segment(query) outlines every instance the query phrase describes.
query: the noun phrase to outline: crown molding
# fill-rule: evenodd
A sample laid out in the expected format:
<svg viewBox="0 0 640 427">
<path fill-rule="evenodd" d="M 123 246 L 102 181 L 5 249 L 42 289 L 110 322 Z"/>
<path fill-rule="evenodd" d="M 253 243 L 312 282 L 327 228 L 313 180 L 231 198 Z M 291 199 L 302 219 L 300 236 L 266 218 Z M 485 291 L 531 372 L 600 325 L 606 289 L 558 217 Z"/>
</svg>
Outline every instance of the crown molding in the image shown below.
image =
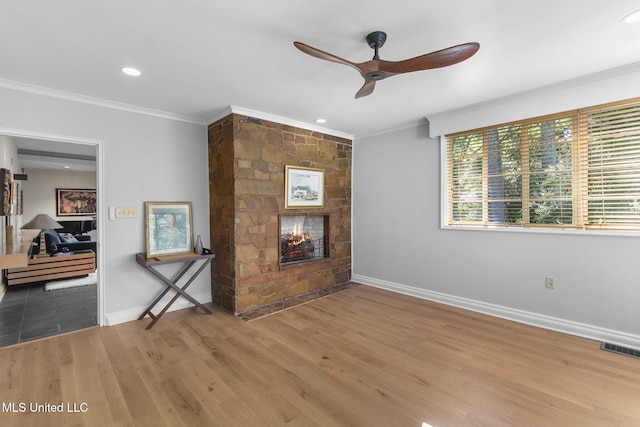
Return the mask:
<svg viewBox="0 0 640 427">
<path fill-rule="evenodd" d="M 411 129 L 416 129 L 425 126 L 429 125 L 427 118 L 421 118 L 411 122 L 407 122 L 401 125 L 394 127 L 371 132 L 357 135 L 355 138 L 359 140 L 374 137 L 381 136 L 386 134 L 399 132 Z"/>
<path fill-rule="evenodd" d="M 203 125 L 207 124 L 205 120 L 199 118 L 187 116 L 131 105 L 83 95 L 38 86 L 4 79 L 0 79 L 0 87 L 13 90 L 51 97 L 60 99 L 70 101 L 119 110 L 163 118 L 173 120 Z"/>
<path fill-rule="evenodd" d="M 227 106 L 220 112 L 211 117 L 208 121 L 208 125 L 216 122 L 232 114 L 233 112 L 231 106 Z"/>
<path fill-rule="evenodd" d="M 543 86 L 513 94 L 477 103 L 454 109 L 432 114 L 424 117 L 430 121 L 436 121 L 460 114 L 477 111 L 515 101 L 523 100 L 538 95 L 542 95 L 599 81 L 609 79 L 634 73 L 640 72 L 640 62 L 634 63 L 610 69 L 586 75 Z"/>
<path fill-rule="evenodd" d="M 244 115 L 296 127 L 313 131 L 346 139 L 353 140 L 354 136 L 350 134 L 323 127 L 318 126 L 259 111 L 231 105 L 208 120 L 161 111 L 107 100 L 38 86 L 5 79 L 0 79 L 0 87 L 8 89 L 92 105 L 174 120 L 202 125 L 207 125 L 216 121 L 232 113 Z"/>
<path fill-rule="evenodd" d="M 246 116 L 265 120 L 290 126 L 304 129 L 350 140 L 354 139 L 354 135 L 335 130 L 303 122 L 298 121 L 275 115 L 237 106 L 231 105 L 224 111 L 216 116 L 210 123 L 212 123 L 232 113 Z"/>
</svg>

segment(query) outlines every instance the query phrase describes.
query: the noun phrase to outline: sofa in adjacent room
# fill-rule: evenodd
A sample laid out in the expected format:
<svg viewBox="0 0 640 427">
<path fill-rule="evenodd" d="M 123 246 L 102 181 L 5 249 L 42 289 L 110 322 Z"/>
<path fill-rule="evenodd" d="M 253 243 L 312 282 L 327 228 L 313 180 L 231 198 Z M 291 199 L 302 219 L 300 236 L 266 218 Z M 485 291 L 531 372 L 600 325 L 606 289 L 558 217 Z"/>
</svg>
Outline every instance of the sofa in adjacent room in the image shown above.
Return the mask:
<svg viewBox="0 0 640 427">
<path fill-rule="evenodd" d="M 66 251 L 63 249 L 65 248 L 70 252 L 89 249 L 96 253 L 97 249 L 97 245 L 95 241 L 92 241 L 90 235 L 74 235 L 70 233 L 59 233 L 54 230 L 48 229 L 43 231 L 45 235 L 46 252 L 49 254 Z M 39 253 L 39 247 L 35 246 L 33 253 L 35 254 Z M 37 243 L 41 240 L 39 234 L 34 241 Z"/>
</svg>

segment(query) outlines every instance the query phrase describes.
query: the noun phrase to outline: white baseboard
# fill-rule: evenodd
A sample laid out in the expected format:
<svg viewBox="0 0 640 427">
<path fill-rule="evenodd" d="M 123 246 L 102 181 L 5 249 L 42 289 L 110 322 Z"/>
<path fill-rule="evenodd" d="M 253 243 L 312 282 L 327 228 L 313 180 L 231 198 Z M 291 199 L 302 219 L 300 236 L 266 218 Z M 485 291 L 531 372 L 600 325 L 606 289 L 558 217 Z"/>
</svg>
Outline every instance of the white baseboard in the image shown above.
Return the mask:
<svg viewBox="0 0 640 427">
<path fill-rule="evenodd" d="M 457 307 L 525 324 L 594 340 L 636 349 L 640 349 L 640 336 L 587 324 L 580 323 L 565 319 L 558 318 L 478 301 L 400 284 L 381 280 L 361 275 L 353 274 L 351 280 L 354 282 L 448 305 Z"/>
<path fill-rule="evenodd" d="M 113 326 L 118 324 L 136 320 L 146 309 L 148 305 L 142 306 L 106 314 L 106 322 L 105 326 Z M 181 297 L 169 308 L 168 312 L 179 310 L 195 306 L 185 298 Z M 193 298 L 202 304 L 206 304 L 212 302 L 212 297 L 210 293 L 202 293 L 191 295 Z M 162 299 L 152 311 L 156 314 L 167 304 L 172 297 L 173 296 Z"/>
</svg>

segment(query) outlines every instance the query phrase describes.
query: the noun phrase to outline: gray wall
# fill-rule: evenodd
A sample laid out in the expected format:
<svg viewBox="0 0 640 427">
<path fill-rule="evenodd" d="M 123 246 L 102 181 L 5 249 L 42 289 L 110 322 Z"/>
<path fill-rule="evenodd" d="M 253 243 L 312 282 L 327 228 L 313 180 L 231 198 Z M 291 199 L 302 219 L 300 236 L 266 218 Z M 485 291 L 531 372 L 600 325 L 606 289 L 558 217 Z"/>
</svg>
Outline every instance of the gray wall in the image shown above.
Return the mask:
<svg viewBox="0 0 640 427">
<path fill-rule="evenodd" d="M 623 236 L 599 235 L 594 233 L 570 234 L 454 230 L 441 228 L 441 147 L 437 139 L 429 139 L 426 126 L 356 139 L 354 150 L 353 183 L 353 275 L 354 281 L 573 334 L 640 348 L 640 261 L 640 235 Z M 556 290 L 545 288 L 545 276 L 555 277 Z"/>
<path fill-rule="evenodd" d="M 48 215 L 56 221 L 76 220 L 91 219 L 91 216 L 83 216 L 61 217 L 57 216 L 56 194 L 56 189 L 61 188 L 92 189 L 96 188 L 96 172 L 83 172 L 64 170 L 24 169 L 24 172 L 28 177 L 27 181 L 23 181 L 24 203 L 24 209 L 22 223 L 30 221 L 35 215 L 43 213 Z"/>
<path fill-rule="evenodd" d="M 102 226 L 99 250 L 102 262 L 99 266 L 102 276 L 100 285 L 104 290 L 104 309 L 108 325 L 135 319 L 162 289 L 159 282 L 135 263 L 134 254 L 145 250 L 144 201 L 191 201 L 193 205 L 194 234 L 202 234 L 205 247 L 209 245 L 207 150 L 206 126 L 154 116 L 9 89 L 0 88 L 0 128 L 51 135 L 64 140 L 68 138 L 95 141 L 102 146 L 102 169 L 98 174 L 98 180 L 102 176 L 102 189 L 98 216 Z M 211 300 L 209 271 L 207 269 L 189 289 L 203 302 Z M 107 210 L 109 206 L 138 208 L 138 217 L 133 219 L 108 220 Z M 167 267 L 165 272 L 171 275 L 171 268 Z"/>
</svg>

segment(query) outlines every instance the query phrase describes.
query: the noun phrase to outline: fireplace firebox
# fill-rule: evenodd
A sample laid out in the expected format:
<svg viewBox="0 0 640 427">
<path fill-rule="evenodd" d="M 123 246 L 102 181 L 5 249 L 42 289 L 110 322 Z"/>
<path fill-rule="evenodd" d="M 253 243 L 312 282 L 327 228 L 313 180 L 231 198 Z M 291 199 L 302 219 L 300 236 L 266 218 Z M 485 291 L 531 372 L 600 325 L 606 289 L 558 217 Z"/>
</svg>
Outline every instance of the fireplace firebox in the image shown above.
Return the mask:
<svg viewBox="0 0 640 427">
<path fill-rule="evenodd" d="M 329 215 L 281 215 L 280 220 L 280 261 L 281 265 L 289 264 L 328 258 L 328 244 L 327 239 L 329 227 Z"/>
</svg>

